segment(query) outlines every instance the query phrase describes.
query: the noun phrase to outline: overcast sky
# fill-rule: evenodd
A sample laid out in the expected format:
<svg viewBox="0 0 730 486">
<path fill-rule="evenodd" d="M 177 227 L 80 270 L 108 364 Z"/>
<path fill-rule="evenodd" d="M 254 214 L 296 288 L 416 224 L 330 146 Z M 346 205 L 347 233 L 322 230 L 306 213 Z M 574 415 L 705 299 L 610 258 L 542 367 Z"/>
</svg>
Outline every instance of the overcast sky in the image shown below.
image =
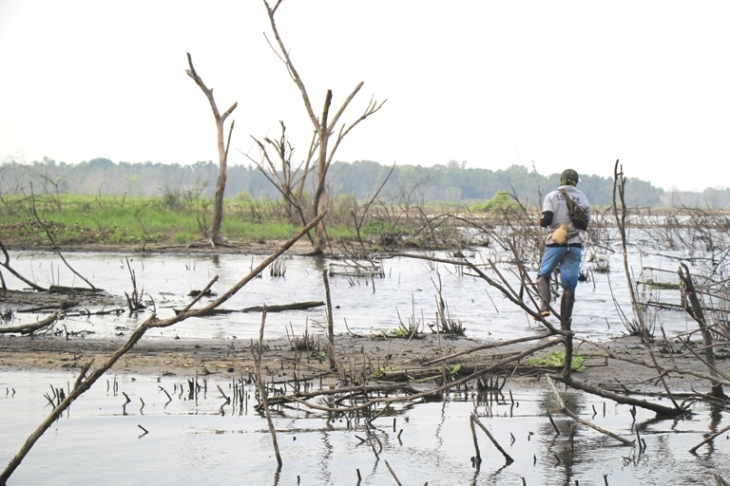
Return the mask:
<svg viewBox="0 0 730 486">
<path fill-rule="evenodd" d="M 319 114 L 328 88 L 334 90 L 333 108 L 338 108 L 360 80 L 365 83 L 342 120 L 357 118 L 370 100 L 387 101 L 382 110 L 353 129 L 338 150 L 336 160 L 429 165 L 466 161 L 466 166 L 499 170 L 518 163 L 546 175 L 571 167 L 581 173 L 612 177 L 614 164 L 619 158 L 626 176 L 643 178 L 664 189 L 699 190 L 730 185 L 730 1 L 548 1 L 285 0 L 277 13 L 278 27 Z M 263 0 L 123 0 L 0 0 L 0 161 L 32 162 L 46 157 L 71 164 L 103 156 L 117 162 L 192 163 L 217 159 L 214 120 L 204 94 L 185 73 L 189 51 L 199 74 L 213 91 L 221 112 L 238 101 L 229 164 L 250 164 L 244 153 L 258 157 L 250 137 L 278 136 L 280 119 L 285 122 L 300 160 L 313 132 L 298 91 L 263 35 L 270 32 Z"/>
</svg>

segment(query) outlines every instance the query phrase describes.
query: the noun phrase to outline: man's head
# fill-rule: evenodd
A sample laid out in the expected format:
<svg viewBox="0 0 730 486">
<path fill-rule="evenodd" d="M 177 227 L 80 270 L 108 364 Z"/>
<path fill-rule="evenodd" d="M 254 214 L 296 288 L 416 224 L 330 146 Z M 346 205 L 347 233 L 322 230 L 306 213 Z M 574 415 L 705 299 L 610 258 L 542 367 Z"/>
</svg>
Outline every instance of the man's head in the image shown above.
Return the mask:
<svg viewBox="0 0 730 486">
<path fill-rule="evenodd" d="M 579 175 L 575 170 L 571 169 L 567 169 L 562 172 L 560 179 L 560 185 L 569 185 L 576 186 L 579 180 Z"/>
</svg>

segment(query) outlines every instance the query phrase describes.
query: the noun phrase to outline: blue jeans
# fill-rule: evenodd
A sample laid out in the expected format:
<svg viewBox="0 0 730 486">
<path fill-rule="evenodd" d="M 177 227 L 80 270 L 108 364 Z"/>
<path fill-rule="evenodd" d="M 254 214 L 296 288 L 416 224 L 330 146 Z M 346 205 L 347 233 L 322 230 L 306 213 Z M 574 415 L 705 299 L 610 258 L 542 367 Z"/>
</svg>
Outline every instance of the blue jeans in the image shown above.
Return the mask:
<svg viewBox="0 0 730 486">
<path fill-rule="evenodd" d="M 544 251 L 542 263 L 538 272 L 538 277 L 543 277 L 549 282 L 553 271 L 559 264 L 560 268 L 560 281 L 563 288 L 570 290 L 574 290 L 577 285 L 582 255 L 582 248 L 578 247 L 562 246 L 547 246 Z"/>
</svg>

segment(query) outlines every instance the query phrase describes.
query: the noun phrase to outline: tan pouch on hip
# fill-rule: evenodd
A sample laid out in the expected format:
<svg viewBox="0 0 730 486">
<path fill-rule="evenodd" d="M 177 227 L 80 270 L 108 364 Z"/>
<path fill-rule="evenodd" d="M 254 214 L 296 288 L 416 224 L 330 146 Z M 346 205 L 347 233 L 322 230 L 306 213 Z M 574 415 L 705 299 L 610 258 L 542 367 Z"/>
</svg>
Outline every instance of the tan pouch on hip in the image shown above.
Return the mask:
<svg viewBox="0 0 730 486">
<path fill-rule="evenodd" d="M 568 227 L 564 224 L 560 224 L 558 228 L 554 230 L 552 234 L 552 238 L 553 242 L 558 243 L 556 244 L 562 245 L 566 243 L 567 239 Z"/>
</svg>

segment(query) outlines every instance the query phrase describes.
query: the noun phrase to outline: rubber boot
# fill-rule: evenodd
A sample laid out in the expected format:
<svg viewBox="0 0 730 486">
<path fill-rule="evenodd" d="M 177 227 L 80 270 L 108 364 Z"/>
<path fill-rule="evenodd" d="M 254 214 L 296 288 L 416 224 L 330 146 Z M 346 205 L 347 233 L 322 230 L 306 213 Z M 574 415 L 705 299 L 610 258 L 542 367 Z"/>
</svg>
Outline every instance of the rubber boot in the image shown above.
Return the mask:
<svg viewBox="0 0 730 486">
<path fill-rule="evenodd" d="M 549 304 L 551 296 L 550 287 L 550 281 L 543 277 L 538 277 L 536 283 L 538 294 L 540 298 L 540 314 L 544 317 L 550 316 Z"/>
<path fill-rule="evenodd" d="M 563 289 L 561 300 L 561 320 L 565 322 L 566 324 L 570 324 L 571 320 L 573 307 L 575 298 L 575 289 Z"/>
</svg>

